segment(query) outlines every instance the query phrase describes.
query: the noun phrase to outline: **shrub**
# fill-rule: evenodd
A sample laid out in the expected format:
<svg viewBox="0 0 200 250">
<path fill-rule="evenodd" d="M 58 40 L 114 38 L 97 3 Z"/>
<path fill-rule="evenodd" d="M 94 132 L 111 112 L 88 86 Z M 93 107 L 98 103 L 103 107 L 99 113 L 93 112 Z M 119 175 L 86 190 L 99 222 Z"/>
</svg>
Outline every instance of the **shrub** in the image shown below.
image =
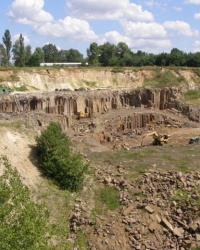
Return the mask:
<svg viewBox="0 0 200 250">
<path fill-rule="evenodd" d="M 49 246 L 48 242 L 52 235 L 51 232 L 51 228 L 48 224 L 48 218 L 49 218 L 47 210 L 44 209 L 43 204 L 39 204 L 32 201 L 30 195 L 28 188 L 23 185 L 17 172 L 17 171 L 12 169 L 11 166 L 6 157 L 2 157 L 0 160 L 4 166 L 4 173 L 0 177 L 0 236 L 0 250 L 27 250 L 25 249 L 33 250 L 47 250 L 54 249 Z"/>
<path fill-rule="evenodd" d="M 73 153 L 70 147 L 71 143 L 70 139 L 62 131 L 61 126 L 57 123 L 51 122 L 46 130 L 42 131 L 40 136 L 36 137 L 38 158 L 39 158 L 39 167 L 45 176 L 49 177 L 55 180 L 58 185 L 63 189 L 67 189 L 71 191 L 77 191 L 81 188 L 84 178 L 84 176 L 88 168 L 87 164 L 84 164 L 81 155 Z"/>
</svg>

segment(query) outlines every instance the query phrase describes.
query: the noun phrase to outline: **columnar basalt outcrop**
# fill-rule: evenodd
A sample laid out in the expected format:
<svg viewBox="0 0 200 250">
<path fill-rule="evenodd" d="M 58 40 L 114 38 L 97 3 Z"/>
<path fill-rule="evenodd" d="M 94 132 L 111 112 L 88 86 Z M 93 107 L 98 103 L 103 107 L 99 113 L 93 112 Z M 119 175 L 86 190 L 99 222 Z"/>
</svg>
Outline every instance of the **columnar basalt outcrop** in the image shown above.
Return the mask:
<svg viewBox="0 0 200 250">
<path fill-rule="evenodd" d="M 43 114 L 56 115 L 66 117 L 67 122 L 66 126 L 70 126 L 72 118 L 78 114 L 84 114 L 84 117 L 91 118 L 99 114 L 104 114 L 110 111 L 125 108 L 130 108 L 134 110 L 134 108 L 143 108 L 159 110 L 174 109 L 188 113 L 189 108 L 181 105 L 177 98 L 181 90 L 176 88 L 165 88 L 163 89 L 149 89 L 127 90 L 107 90 L 85 91 L 74 91 L 64 92 L 60 91 L 39 93 L 29 93 L 6 95 L 1 95 L 0 106 L 0 113 L 30 113 L 35 112 Z M 139 115 L 139 119 L 136 114 L 132 114 L 125 118 L 118 118 L 121 119 L 125 119 L 125 123 L 126 128 L 133 128 L 135 123 L 135 127 L 145 127 L 148 122 L 153 119 L 151 115 Z M 195 120 L 200 118 L 196 108 Z"/>
<path fill-rule="evenodd" d="M 87 113 L 91 116 L 95 113 L 100 113 L 105 112 L 111 109 L 115 109 L 128 106 L 133 107 L 151 107 L 162 110 L 169 108 L 178 108 L 178 103 L 176 99 L 177 89 L 142 89 L 140 90 L 115 90 L 79 91 L 75 92 L 71 91 L 67 93 L 65 92 L 59 92 L 30 93 L 17 94 L 9 95 L 2 95 L 0 102 L 0 112 L 18 112 L 41 111 L 46 113 L 59 114 L 63 114 L 72 115 L 78 112 L 82 112 Z"/>
</svg>

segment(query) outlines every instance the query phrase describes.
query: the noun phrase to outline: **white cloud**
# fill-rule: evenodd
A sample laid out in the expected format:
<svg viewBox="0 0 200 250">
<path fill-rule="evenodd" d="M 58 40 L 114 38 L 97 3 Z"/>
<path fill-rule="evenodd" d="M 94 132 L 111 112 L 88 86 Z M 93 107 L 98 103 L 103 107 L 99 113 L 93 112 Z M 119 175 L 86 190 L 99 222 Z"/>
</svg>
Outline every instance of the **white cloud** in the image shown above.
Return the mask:
<svg viewBox="0 0 200 250">
<path fill-rule="evenodd" d="M 104 34 L 106 35 L 102 36 L 104 37 L 100 39 L 100 43 L 102 44 L 107 41 L 109 41 L 109 42 L 117 45 L 119 42 L 123 42 L 127 44 L 129 47 L 131 44 L 131 39 L 129 37 L 125 36 L 124 36 L 117 31 L 111 31 Z M 98 42 L 99 44 L 99 39 Z"/>
<path fill-rule="evenodd" d="M 43 10 L 44 2 L 44 0 L 15 0 L 11 5 L 9 12 L 7 13 L 10 18 L 15 21 L 19 23 L 25 24 L 29 24 L 29 25 L 37 23 L 42 23 L 49 22 L 53 20 L 53 18 L 51 14 Z"/>
<path fill-rule="evenodd" d="M 65 38 L 71 40 L 83 40 L 85 41 L 97 39 L 98 37 L 90 28 L 88 22 L 81 20 L 69 17 L 67 17 L 54 22 L 48 22 L 44 24 L 40 25 L 35 25 L 34 28 L 39 34 L 49 36 L 53 36 L 59 38 Z"/>
<path fill-rule="evenodd" d="M 71 0 L 67 1 L 67 6 L 69 10 L 70 15 L 74 17 L 76 17 L 84 19 L 90 19 L 109 20 L 114 19 L 116 20 L 120 18 L 126 18 L 131 20 L 146 21 L 151 21 L 153 20 L 153 16 L 151 12 L 144 10 L 142 10 L 142 7 L 133 3 L 130 3 L 129 0 L 119 0 L 115 1 L 111 0 L 92 0 L 94 1 L 88 0 L 83 1 L 81 0 Z"/>
<path fill-rule="evenodd" d="M 22 35 L 24 39 L 24 45 L 26 46 L 31 44 L 29 43 L 31 43 L 29 38 L 27 38 L 29 37 L 24 34 L 22 34 Z M 12 39 L 13 45 L 18 38 L 19 40 L 20 35 L 21 34 L 17 34 L 13 36 Z"/>
<path fill-rule="evenodd" d="M 136 50 L 140 50 L 151 53 L 160 53 L 167 50 L 171 47 L 171 41 L 168 39 L 161 39 L 163 40 L 155 39 L 138 39 L 135 41 L 136 40 L 132 40 L 132 44 L 130 45 L 132 49 L 133 50 L 138 51 Z"/>
<path fill-rule="evenodd" d="M 147 0 L 149 1 L 145 1 L 145 4 L 150 7 L 158 6 L 159 5 L 158 1 L 152 0 Z"/>
<path fill-rule="evenodd" d="M 158 53 L 163 52 L 163 50 L 169 49 L 171 45 L 171 41 L 169 39 L 165 38 L 166 39 L 162 39 L 154 38 L 156 39 L 146 38 L 140 38 L 136 39 L 126 36 L 121 35 L 119 32 L 115 31 L 110 31 L 112 32 L 107 32 L 99 41 L 98 39 L 98 44 L 102 44 L 108 41 L 116 45 L 120 42 L 124 42 L 125 43 L 134 51 L 140 50 L 153 53 Z"/>
<path fill-rule="evenodd" d="M 177 31 L 179 32 L 179 34 L 190 37 L 194 36 L 198 36 L 199 34 L 198 30 L 192 30 L 189 24 L 183 21 L 165 21 L 167 22 L 163 22 L 165 23 L 163 24 L 165 28 Z"/>
<path fill-rule="evenodd" d="M 129 36 L 133 38 L 143 38 L 147 39 L 158 38 L 165 38 L 167 34 L 167 33 L 162 25 L 159 24 L 154 22 L 150 23 L 140 22 L 132 22 L 124 20 L 123 19 L 120 23 L 123 28 L 126 35 L 127 36 Z"/>
<path fill-rule="evenodd" d="M 196 40 L 193 45 L 194 45 L 194 47 L 193 51 L 195 52 L 199 52 L 200 50 L 200 40 Z"/>
<path fill-rule="evenodd" d="M 182 9 L 183 8 L 179 7 L 174 6 L 173 8 L 174 10 L 180 12 L 178 11 L 182 11 Z"/>
<path fill-rule="evenodd" d="M 200 4 L 200 0 L 187 0 L 183 3 L 190 4 L 195 4 L 199 5 Z"/>
<path fill-rule="evenodd" d="M 194 16 L 195 19 L 200 19 L 200 13 L 195 13 Z"/>
<path fill-rule="evenodd" d="M 44 4 L 44 0 L 15 0 L 11 5 L 10 12 L 9 10 L 8 14 L 12 20 L 19 23 L 31 25 L 38 34 L 54 37 L 61 38 L 65 38 L 73 40 L 84 40 L 84 41 L 96 39 L 97 37 L 94 32 L 91 30 L 88 22 L 74 18 L 69 17 L 63 18 L 65 19 L 54 20 L 53 16 L 43 10 Z"/>
</svg>

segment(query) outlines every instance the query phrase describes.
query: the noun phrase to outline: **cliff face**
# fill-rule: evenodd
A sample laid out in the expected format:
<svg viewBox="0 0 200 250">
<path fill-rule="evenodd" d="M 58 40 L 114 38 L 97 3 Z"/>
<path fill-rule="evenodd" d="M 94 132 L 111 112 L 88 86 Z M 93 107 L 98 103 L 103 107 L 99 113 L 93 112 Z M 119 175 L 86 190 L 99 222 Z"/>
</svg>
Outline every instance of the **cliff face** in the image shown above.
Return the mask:
<svg viewBox="0 0 200 250">
<path fill-rule="evenodd" d="M 178 94 L 180 94 L 180 90 L 176 88 L 167 88 L 163 89 L 152 89 L 130 90 L 107 90 L 85 91 L 54 92 L 34 93 L 29 93 L 6 95 L 2 95 L 0 102 L 0 112 L 21 112 L 40 111 L 46 113 L 52 114 L 73 115 L 81 112 L 86 114 L 90 117 L 97 113 L 101 113 L 106 112 L 109 110 L 116 109 L 123 107 L 131 107 L 135 108 L 138 107 L 153 108 L 157 109 L 162 110 L 170 108 L 178 108 L 178 103 L 176 99 Z"/>
<path fill-rule="evenodd" d="M 183 87 L 163 88 L 138 88 L 143 85 L 144 81 L 152 77 L 155 72 L 152 70 L 141 70 L 137 71 L 129 70 L 125 70 L 122 72 L 113 72 L 113 70 L 103 69 L 99 70 L 83 68 L 85 69 L 30 69 L 27 71 L 22 70 L 14 72 L 11 70 L 4 72 L 0 70 L 0 78 L 4 84 L 13 87 L 26 86 L 29 90 L 34 89 L 34 91 L 18 93 L 14 92 L 8 95 L 1 95 L 0 102 L 0 113 L 11 114 L 28 114 L 33 117 L 37 114 L 41 123 L 46 124 L 52 119 L 61 122 L 66 129 L 75 124 L 77 118 L 86 117 L 91 119 L 99 115 L 122 109 L 124 110 L 118 118 L 113 121 L 117 127 L 124 131 L 147 126 L 154 118 L 153 111 L 150 113 L 134 113 L 136 108 L 143 108 L 146 110 L 158 110 L 175 109 L 187 116 L 192 120 L 196 121 L 200 121 L 200 108 L 181 104 L 179 98 L 183 93 Z M 182 74 L 185 80 L 188 84 L 187 87 L 191 89 L 195 88 L 198 81 L 198 76 L 192 71 L 180 70 L 177 79 Z M 87 87 L 91 90 L 85 91 L 70 91 L 70 89 L 74 89 L 82 86 Z M 68 89 L 68 91 L 55 91 L 55 89 Z M 37 124 L 38 118 L 34 118 Z M 9 83 L 9 79 L 14 80 Z M 127 109 L 132 111 L 127 113 Z M 173 72 L 174 76 L 178 73 Z M 165 72 L 165 69 L 160 70 Z"/>
<path fill-rule="evenodd" d="M 177 98 L 180 93 L 180 89 L 174 88 L 166 88 L 162 89 L 120 90 L 117 91 L 113 90 L 79 91 L 61 92 L 54 91 L 56 92 L 32 93 L 8 95 L 3 95 L 0 101 L 0 112 L 10 114 L 31 114 L 36 117 L 40 117 L 40 123 L 42 120 L 42 124 L 48 123 L 52 119 L 61 122 L 66 129 L 73 125 L 78 118 L 86 117 L 91 119 L 97 116 L 119 110 L 119 117 L 115 119 L 116 128 L 126 131 L 129 130 L 148 126 L 154 119 L 154 115 L 152 115 L 155 110 L 176 109 L 183 113 L 187 113 L 189 109 L 188 107 L 183 107 L 179 102 Z M 143 108 L 143 112 L 135 113 L 137 108 Z M 149 110 L 153 110 L 150 113 Z"/>
<path fill-rule="evenodd" d="M 64 89 L 68 88 L 72 90 L 81 86 L 83 86 L 91 89 L 104 88 L 130 88 L 134 89 L 137 88 L 142 87 L 144 82 L 154 76 L 156 71 L 157 71 L 161 74 L 165 73 L 169 69 L 148 69 L 142 70 L 124 69 L 100 68 L 102 69 L 74 68 L 64 68 L 58 69 L 50 68 L 46 69 L 42 68 L 32 68 L 34 69 L 14 70 L 8 70 L 0 71 L 0 78 L 1 84 L 10 87 L 11 89 L 23 87 L 28 90 L 53 91 L 56 89 Z M 184 84 L 186 84 L 190 89 L 195 88 L 196 83 L 200 81 L 200 77 L 191 70 L 179 70 L 175 72 L 174 70 L 170 70 L 176 79 L 182 79 Z"/>
</svg>

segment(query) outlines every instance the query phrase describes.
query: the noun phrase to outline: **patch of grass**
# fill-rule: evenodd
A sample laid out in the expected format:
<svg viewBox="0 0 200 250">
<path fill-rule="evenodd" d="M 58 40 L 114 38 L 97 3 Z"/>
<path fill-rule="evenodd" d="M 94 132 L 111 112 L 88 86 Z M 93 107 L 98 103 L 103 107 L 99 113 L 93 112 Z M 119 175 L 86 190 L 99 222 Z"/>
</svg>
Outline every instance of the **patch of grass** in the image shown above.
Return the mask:
<svg viewBox="0 0 200 250">
<path fill-rule="evenodd" d="M 164 155 L 161 157 L 165 160 L 172 162 L 176 161 L 175 160 L 172 156 L 168 155 Z"/>
<path fill-rule="evenodd" d="M 89 250 L 89 247 L 87 242 L 87 238 L 86 234 L 82 231 L 78 231 L 77 235 L 76 236 L 75 246 L 78 246 L 78 249 L 81 250 Z"/>
<path fill-rule="evenodd" d="M 2 121 L 0 123 L 0 127 L 6 127 L 9 128 L 7 127 L 12 128 L 18 129 L 21 128 L 22 124 L 22 122 L 20 121 L 14 121 L 10 122 Z"/>
<path fill-rule="evenodd" d="M 141 164 L 137 166 L 137 169 L 139 173 L 142 173 L 146 171 L 149 167 L 149 165 L 145 164 Z"/>
<path fill-rule="evenodd" d="M 181 200 L 188 201 L 189 200 L 189 196 L 188 192 L 184 190 L 178 189 L 178 191 L 177 189 L 172 197 L 173 200 L 178 201 L 183 201 Z"/>
<path fill-rule="evenodd" d="M 112 210 L 116 210 L 119 206 L 119 198 L 118 191 L 115 189 L 111 187 L 104 187 L 104 188 L 100 190 L 99 197 L 101 202 L 105 205 L 106 205 L 107 209 Z"/>
<path fill-rule="evenodd" d="M 200 201 L 199 199 L 195 199 L 191 197 L 191 193 L 188 191 L 180 189 L 176 189 L 178 190 L 175 190 L 173 195 L 171 197 L 170 195 L 170 200 L 173 201 L 175 201 L 179 203 L 180 202 L 184 202 L 191 205 L 196 206 L 198 206 L 200 209 Z M 198 194 L 200 194 L 199 190 L 197 188 Z"/>
<path fill-rule="evenodd" d="M 200 69 L 198 68 L 194 68 L 192 69 L 195 74 L 199 77 L 200 77 Z"/>
<path fill-rule="evenodd" d="M 126 70 L 122 67 L 118 67 L 114 68 L 110 71 L 113 73 L 124 73 L 125 71 Z"/>
<path fill-rule="evenodd" d="M 186 82 L 186 80 L 184 76 L 180 75 L 179 75 L 177 79 L 177 81 L 181 83 L 182 82 Z"/>
<path fill-rule="evenodd" d="M 10 81 L 14 82 L 18 81 L 16 82 L 20 81 L 19 75 L 18 77 L 16 74 L 12 74 L 10 77 Z"/>
<path fill-rule="evenodd" d="M 187 164 L 181 163 L 177 163 L 179 164 L 176 164 L 175 168 L 179 171 L 184 172 L 189 172 L 189 168 Z"/>
<path fill-rule="evenodd" d="M 93 81 L 84 81 L 85 84 L 89 87 L 96 87 L 97 86 L 97 82 Z"/>
<path fill-rule="evenodd" d="M 15 91 L 19 91 L 23 92 L 28 90 L 26 86 L 24 85 L 23 85 L 19 87 L 15 87 L 14 89 Z"/>
<path fill-rule="evenodd" d="M 194 89 L 196 90 L 188 90 L 184 95 L 184 99 L 187 101 L 196 100 L 200 98 L 200 90 L 198 89 Z"/>
<path fill-rule="evenodd" d="M 189 172 L 190 168 L 189 170 L 190 158 L 188 157 L 182 157 L 181 159 L 177 160 L 175 164 L 175 168 L 179 171 L 184 172 Z"/>
<path fill-rule="evenodd" d="M 170 71 L 160 72 L 162 71 L 158 70 L 156 71 L 155 71 L 152 78 L 145 80 L 144 84 L 143 84 L 146 88 L 146 86 L 151 87 L 169 87 L 178 86 L 180 85 L 180 81 L 182 81 L 182 78 L 178 78 Z"/>
</svg>

